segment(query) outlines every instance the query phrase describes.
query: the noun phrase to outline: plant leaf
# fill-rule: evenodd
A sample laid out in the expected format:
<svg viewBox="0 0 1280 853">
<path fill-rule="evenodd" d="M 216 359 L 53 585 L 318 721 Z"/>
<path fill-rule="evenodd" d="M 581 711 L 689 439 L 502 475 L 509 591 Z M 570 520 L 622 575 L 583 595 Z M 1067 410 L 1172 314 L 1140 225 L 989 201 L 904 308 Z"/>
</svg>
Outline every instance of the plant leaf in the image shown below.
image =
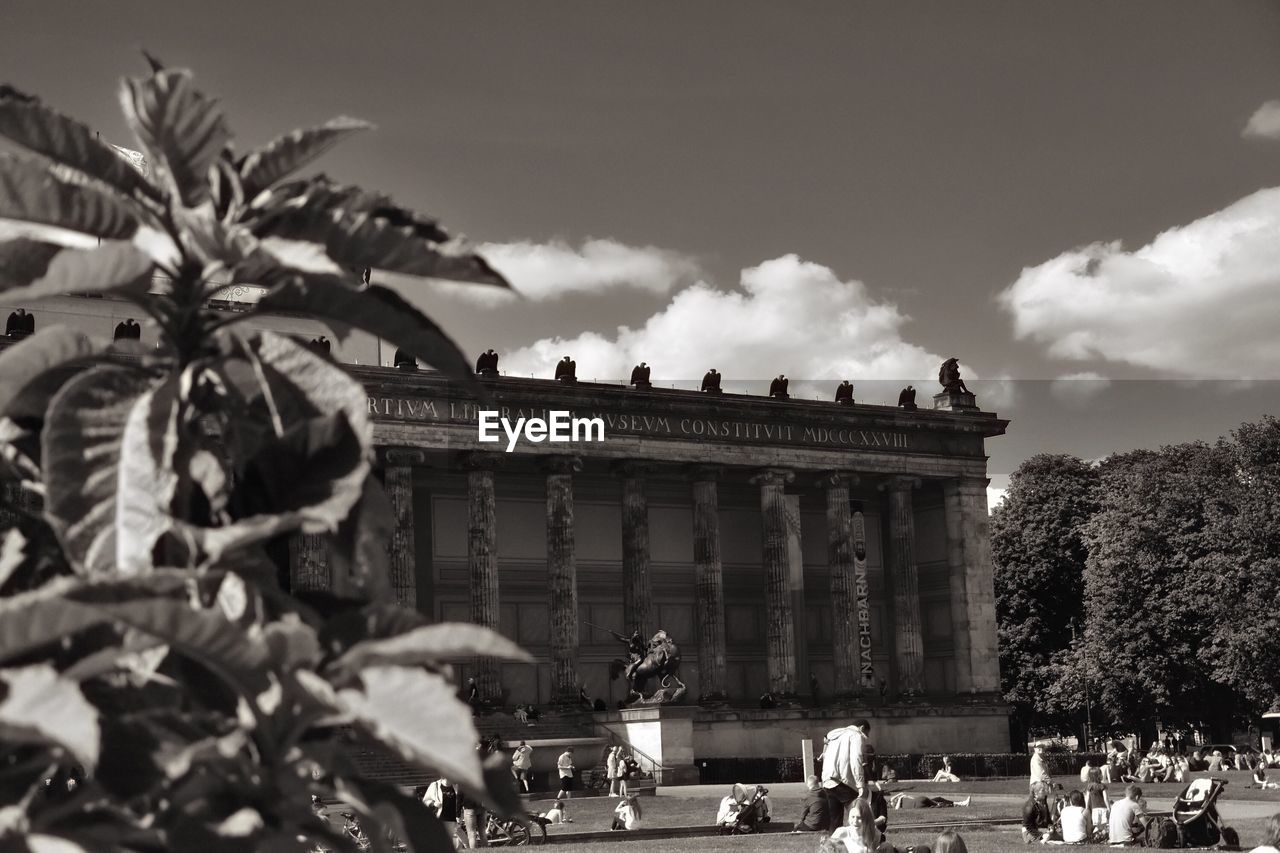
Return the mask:
<svg viewBox="0 0 1280 853">
<path fill-rule="evenodd" d="M 56 670 L 46 664 L 18 669 L 0 671 L 0 680 L 7 688 L 7 694 L 0 704 L 0 731 L 10 738 L 55 743 L 65 748 L 90 771 L 96 766 L 100 748 L 98 711 L 86 701 L 75 682 L 60 678 Z"/>
<path fill-rule="evenodd" d="M 124 80 L 121 99 L 127 121 L 136 135 L 152 156 L 158 171 L 164 173 L 172 192 L 186 207 L 195 207 L 210 197 L 209 169 L 230 141 L 230 134 L 216 100 L 208 98 L 194 87 L 190 72 L 185 70 L 162 70 L 148 78 Z"/>
<path fill-rule="evenodd" d="M 162 641 L 181 654 L 196 660 L 219 675 L 247 699 L 255 699 L 271 687 L 268 677 L 270 654 L 265 643 L 228 619 L 218 608 L 195 608 L 183 600 L 167 598 L 147 598 L 115 603 L 84 601 L 88 606 L 110 619 L 127 625 Z M 90 594 L 93 587 L 70 593 L 68 597 Z"/>
<path fill-rule="evenodd" d="M 372 665 L 391 665 L 408 666 L 439 663 L 452 658 L 476 656 L 499 658 L 533 664 L 533 659 L 526 651 L 500 634 L 478 625 L 467 623 L 440 623 L 420 627 L 398 636 L 362 641 L 351 648 L 331 665 L 335 668 L 348 672 L 364 669 Z"/>
<path fill-rule="evenodd" d="M 407 846 L 409 853 L 428 853 L 432 851 L 451 849 L 453 843 L 446 833 L 443 824 L 421 801 L 406 795 L 394 786 L 371 779 L 356 777 L 339 777 L 335 779 L 336 793 L 365 815 L 385 825 Z"/>
<path fill-rule="evenodd" d="M 26 537 L 15 527 L 6 531 L 0 539 L 0 587 L 4 586 L 13 573 L 24 561 L 27 542 Z"/>
<path fill-rule="evenodd" d="M 390 584 L 389 554 L 386 545 L 394 533 L 394 510 L 384 490 L 372 476 L 364 480 L 362 497 L 329 541 L 331 584 L 333 593 L 346 597 L 362 597 L 372 600 L 390 600 L 393 596 Z"/>
<path fill-rule="evenodd" d="M 110 241 L 94 248 L 82 249 L 65 248 L 52 257 L 43 275 L 20 287 L 5 291 L 4 282 L 0 280 L 0 290 L 7 300 L 17 301 L 80 293 L 105 293 L 125 290 L 145 295 L 150 285 L 150 276 L 154 266 L 152 258 L 133 244 L 125 241 Z"/>
<path fill-rule="evenodd" d="M 284 177 L 317 158 L 348 135 L 372 128 L 371 124 L 358 119 L 340 116 L 318 127 L 298 129 L 274 140 L 247 155 L 239 167 L 246 198 L 251 199 Z"/>
<path fill-rule="evenodd" d="M 137 401 L 155 385 L 152 376 L 140 370 L 117 366 L 97 366 L 72 377 L 54 396 L 49 407 L 41 444 L 44 465 L 45 515 L 64 546 L 68 559 L 79 572 L 92 575 L 114 570 L 116 558 L 116 497 L 120 475 L 122 441 L 126 423 Z"/>
<path fill-rule="evenodd" d="M 115 570 L 127 576 L 150 571 L 156 542 L 172 525 L 172 503 L 179 482 L 172 463 L 178 451 L 178 420 L 179 414 L 178 377 L 172 377 L 143 393 L 134 404 L 126 420 L 120 444 L 119 471 L 115 496 Z"/>
<path fill-rule="evenodd" d="M 0 240 L 24 237 L 73 248 L 95 248 L 99 240 L 131 240 L 140 229 L 140 223 L 129 202 L 88 186 L 71 184 L 58 180 L 45 166 L 0 155 Z"/>
<path fill-rule="evenodd" d="M 67 579 L 60 579 L 34 591 L 20 594 L 0 600 L 0 662 L 12 660 L 46 644 L 74 634 L 107 621 L 105 617 L 62 598 L 62 594 L 73 588 L 77 582 Z"/>
<path fill-rule="evenodd" d="M 0 413 L 15 416 L 44 416 L 43 406 L 38 412 L 10 411 L 10 405 L 20 397 L 23 391 L 48 370 L 78 359 L 89 357 L 105 350 L 106 345 L 66 326 L 56 325 L 42 328 L 35 334 L 0 352 Z"/>
<path fill-rule="evenodd" d="M 449 237 L 433 219 L 396 205 L 389 197 L 358 188 L 335 185 L 322 177 L 306 182 L 294 182 L 275 189 L 256 201 L 249 213 L 254 234 L 262 240 L 264 250 L 274 250 L 278 257 L 295 256 L 293 249 L 285 253 L 280 248 L 300 242 L 322 246 L 331 260 L 350 269 L 372 268 L 425 277 L 509 287 L 509 283 L 480 257 Z"/>
<path fill-rule="evenodd" d="M 388 341 L 448 375 L 470 381 L 475 377 L 466 356 L 438 325 L 394 291 L 376 284 L 357 289 L 345 285 L 335 278 L 298 275 L 266 294 L 256 307 L 260 311 L 301 312 L 346 323 Z"/>
<path fill-rule="evenodd" d="M 55 111 L 36 98 L 6 85 L 0 85 L 0 135 L 21 146 L 109 185 L 127 195 L 139 192 L 148 195 L 156 194 L 138 171 L 125 161 L 108 145 L 100 141 L 85 125 Z"/>
<path fill-rule="evenodd" d="M 469 708 L 456 698 L 453 687 L 441 676 L 421 669 L 393 666 L 379 666 L 363 670 L 360 675 L 362 687 L 342 689 L 337 695 L 343 709 L 352 714 L 360 727 L 409 761 L 435 769 L 442 775 L 477 790 L 484 790 L 485 784 L 476 746 L 478 739 Z"/>
</svg>

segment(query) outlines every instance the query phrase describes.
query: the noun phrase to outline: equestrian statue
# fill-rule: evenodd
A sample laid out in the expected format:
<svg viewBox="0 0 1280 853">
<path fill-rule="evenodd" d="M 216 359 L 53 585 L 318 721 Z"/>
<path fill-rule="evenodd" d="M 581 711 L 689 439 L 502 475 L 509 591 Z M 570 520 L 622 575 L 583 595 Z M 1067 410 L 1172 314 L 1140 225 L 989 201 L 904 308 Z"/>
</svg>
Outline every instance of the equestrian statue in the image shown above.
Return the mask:
<svg viewBox="0 0 1280 853">
<path fill-rule="evenodd" d="M 619 704 L 623 706 L 674 703 L 681 700 L 687 692 L 687 687 L 679 678 L 681 654 L 677 645 L 664 630 L 659 630 L 646 643 L 638 629 L 629 638 L 614 631 L 586 623 L 605 631 L 627 646 L 628 660 L 615 659 L 610 668 L 610 679 L 625 677 L 629 687 L 628 696 Z M 657 679 L 659 686 L 646 696 L 645 689 L 650 679 Z"/>
</svg>

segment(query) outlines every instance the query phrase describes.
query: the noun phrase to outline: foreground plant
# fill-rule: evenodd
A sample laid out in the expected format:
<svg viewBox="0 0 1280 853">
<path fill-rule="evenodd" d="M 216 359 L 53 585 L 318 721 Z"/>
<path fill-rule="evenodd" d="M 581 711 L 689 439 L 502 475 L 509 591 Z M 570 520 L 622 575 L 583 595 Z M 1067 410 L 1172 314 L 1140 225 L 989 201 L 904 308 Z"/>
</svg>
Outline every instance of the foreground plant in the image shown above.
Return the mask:
<svg viewBox="0 0 1280 853">
<path fill-rule="evenodd" d="M 122 84 L 123 111 L 156 175 L 149 180 L 84 127 L 11 87 L 0 87 L 0 135 L 39 157 L 0 157 L 0 291 L 10 303 L 63 293 L 114 294 L 133 301 L 154 320 L 163 344 L 157 349 L 93 340 L 66 328 L 50 327 L 0 354 L 0 447 L 7 476 L 44 500 L 41 515 L 15 510 L 17 520 L 0 542 L 0 850 L 351 850 L 353 843 L 311 812 L 310 798 L 342 799 L 359 814 L 375 849 L 390 849 L 389 833 L 416 851 L 453 849 L 438 822 L 415 799 L 360 775 L 348 752 L 351 739 L 381 743 L 409 761 L 437 770 L 500 811 L 516 804 L 506 769 L 481 766 L 470 712 L 456 697 L 447 660 L 479 654 L 528 660 L 515 645 L 475 625 L 435 625 L 386 599 L 390 508 L 372 471 L 372 432 L 362 387 L 333 362 L 281 335 L 248 329 L 242 322 L 270 310 L 298 312 L 365 330 L 456 376 L 471 376 L 465 359 L 439 327 L 392 291 L 367 283 L 366 268 L 506 287 L 483 260 L 453 244 L 435 221 L 397 206 L 386 196 L 319 177 L 290 177 L 337 141 L 367 125 L 347 118 L 292 133 L 239 158 L 218 104 L 194 88 L 190 73 L 153 64 L 152 75 Z M 301 601 L 278 586 L 282 536 L 323 533 L 329 540 L 335 594 Z M 210 310 L 208 296 L 229 281 L 264 285 L 268 293 L 253 309 L 236 315 Z"/>
</svg>

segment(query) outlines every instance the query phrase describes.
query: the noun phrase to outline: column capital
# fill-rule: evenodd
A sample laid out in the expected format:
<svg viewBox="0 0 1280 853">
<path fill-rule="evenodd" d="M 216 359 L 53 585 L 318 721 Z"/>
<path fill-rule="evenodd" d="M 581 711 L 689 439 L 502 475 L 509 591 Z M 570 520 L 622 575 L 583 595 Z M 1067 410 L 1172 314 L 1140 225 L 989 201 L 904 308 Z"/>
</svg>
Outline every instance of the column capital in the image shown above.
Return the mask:
<svg viewBox="0 0 1280 853">
<path fill-rule="evenodd" d="M 908 491 L 920 487 L 922 480 L 918 477 L 907 475 L 892 475 L 887 477 L 877 485 L 877 490 L 895 492 Z"/>
<path fill-rule="evenodd" d="M 570 474 L 582 471 L 583 463 L 581 457 L 569 455 L 561 456 L 544 456 L 539 461 L 540 466 L 547 474 Z"/>
<path fill-rule="evenodd" d="M 420 466 L 426 463 L 426 454 L 424 449 L 408 447 L 385 447 L 379 449 L 378 454 L 382 463 L 386 465 L 397 465 Z"/>
<path fill-rule="evenodd" d="M 943 490 L 977 495 L 978 494 L 985 495 L 987 488 L 991 482 L 989 478 L 973 476 L 963 476 L 943 480 Z"/>
<path fill-rule="evenodd" d="M 618 460 L 611 464 L 610 471 L 614 476 L 622 478 L 644 477 L 645 475 L 654 471 L 656 466 L 652 462 L 639 460 Z"/>
<path fill-rule="evenodd" d="M 693 482 L 717 482 L 725 470 L 721 466 L 702 464 L 694 464 L 686 467 L 685 471 L 689 480 Z"/>
<path fill-rule="evenodd" d="M 749 481 L 752 485 L 771 486 L 781 486 L 794 481 L 795 475 L 793 471 L 780 468 L 767 468 L 761 470 L 752 476 Z"/>
<path fill-rule="evenodd" d="M 860 478 L 856 473 L 841 471 L 829 471 L 820 475 L 815 482 L 816 486 L 821 489 L 845 487 L 846 488 L 855 486 L 860 482 Z"/>
<path fill-rule="evenodd" d="M 483 451 L 464 451 L 456 455 L 456 463 L 459 468 L 468 471 L 492 471 L 504 466 L 505 461 L 503 454 Z"/>
</svg>

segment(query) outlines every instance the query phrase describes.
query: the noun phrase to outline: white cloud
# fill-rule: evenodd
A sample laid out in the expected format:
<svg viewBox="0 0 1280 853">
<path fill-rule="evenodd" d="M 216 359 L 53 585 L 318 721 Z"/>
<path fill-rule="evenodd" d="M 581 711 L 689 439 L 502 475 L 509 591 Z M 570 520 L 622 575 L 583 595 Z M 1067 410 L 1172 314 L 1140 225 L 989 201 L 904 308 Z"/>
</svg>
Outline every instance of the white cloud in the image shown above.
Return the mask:
<svg viewBox="0 0 1280 853">
<path fill-rule="evenodd" d="M 679 253 L 650 246 L 632 247 L 612 239 L 587 239 L 577 249 L 560 240 L 543 243 L 527 241 L 479 244 L 475 250 L 509 280 L 518 294 L 531 301 L 550 301 L 572 295 L 593 294 L 625 288 L 662 295 L 697 278 L 699 267 L 695 260 Z M 517 299 L 512 294 L 497 288 L 479 287 L 441 282 L 440 291 L 476 302 L 492 305 Z"/>
<path fill-rule="evenodd" d="M 830 268 L 787 255 L 741 271 L 741 290 L 721 291 L 702 281 L 675 294 L 667 305 L 637 328 L 620 327 L 613 339 L 591 332 L 569 339 L 544 339 L 503 356 L 503 368 L 517 374 L 551 375 L 554 363 L 567 353 L 577 361 L 579 379 L 627 378 L 633 365 L 644 359 L 652 368 L 654 384 L 696 383 L 710 366 L 724 374 L 724 389 L 735 390 L 735 380 L 765 380 L 783 372 L 794 379 L 793 390 L 803 387 L 799 381 L 850 378 L 856 383 L 860 379 L 894 379 L 935 376 L 942 357 L 903 340 L 900 329 L 908 319 L 895 305 L 875 300 L 861 281 L 841 281 Z"/>
<path fill-rule="evenodd" d="M 1243 136 L 1247 138 L 1257 138 L 1280 139 L 1280 100 L 1270 100 L 1261 105 L 1250 118 L 1242 132 Z"/>
<path fill-rule="evenodd" d="M 1050 393 L 1059 400 L 1069 405 L 1075 406 L 1087 404 L 1110 387 L 1111 381 L 1102 375 L 1092 371 L 1064 374 L 1050 383 Z"/>
<path fill-rule="evenodd" d="M 1280 207 L 1280 188 L 1264 189 L 1189 224 L 1167 230 L 1139 250 L 1125 251 L 1118 242 L 1098 243 L 1064 253 L 1036 267 L 1027 268 L 998 298 L 1012 316 L 1017 337 L 1041 342 L 1053 357 L 1080 360 L 1097 358 L 1157 369 L 1176 377 L 1211 378 L 1280 378 L 1280 371 Z"/>
</svg>

